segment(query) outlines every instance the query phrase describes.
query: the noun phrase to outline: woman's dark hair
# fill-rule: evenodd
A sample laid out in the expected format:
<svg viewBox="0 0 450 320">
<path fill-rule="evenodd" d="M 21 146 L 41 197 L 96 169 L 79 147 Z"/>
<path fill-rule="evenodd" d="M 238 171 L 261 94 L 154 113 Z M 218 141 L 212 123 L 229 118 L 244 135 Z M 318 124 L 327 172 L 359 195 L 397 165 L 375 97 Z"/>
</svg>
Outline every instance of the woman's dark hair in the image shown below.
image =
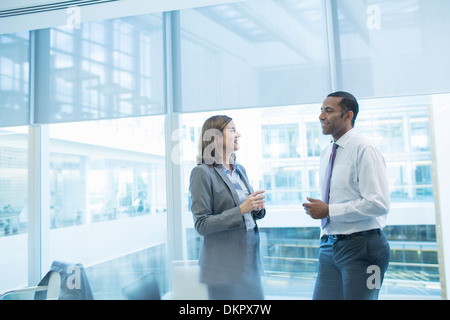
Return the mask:
<svg viewBox="0 0 450 320">
<path fill-rule="evenodd" d="M 353 111 L 352 126 L 354 126 L 359 110 L 359 106 L 357 101 L 355 97 L 351 94 L 347 92 L 342 91 L 338 91 L 328 95 L 328 97 L 338 97 L 342 98 L 339 104 L 342 108 L 343 109 L 342 116 L 347 112 L 350 111 Z"/>
<path fill-rule="evenodd" d="M 199 143 L 199 153 L 197 157 L 197 164 L 208 164 L 214 166 L 222 163 L 223 160 L 222 157 L 223 148 L 222 143 L 223 131 L 230 121 L 233 119 L 225 115 L 217 115 L 209 118 L 205 121 L 202 128 L 201 135 Z M 235 158 L 234 152 L 232 155 L 232 159 L 234 162 Z"/>
</svg>

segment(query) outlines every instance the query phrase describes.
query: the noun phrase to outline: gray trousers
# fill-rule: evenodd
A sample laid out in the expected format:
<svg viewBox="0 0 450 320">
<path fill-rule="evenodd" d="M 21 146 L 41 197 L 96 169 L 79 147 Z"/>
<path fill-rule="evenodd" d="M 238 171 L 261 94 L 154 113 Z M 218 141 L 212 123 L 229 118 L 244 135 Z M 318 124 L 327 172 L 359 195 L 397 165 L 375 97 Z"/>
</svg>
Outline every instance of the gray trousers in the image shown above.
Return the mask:
<svg viewBox="0 0 450 320">
<path fill-rule="evenodd" d="M 376 229 L 343 236 L 323 236 L 320 241 L 318 274 L 315 285 L 313 296 L 313 300 L 374 300 L 378 299 L 380 288 L 389 263 L 390 255 L 390 248 L 384 232 L 380 229 Z"/>
</svg>

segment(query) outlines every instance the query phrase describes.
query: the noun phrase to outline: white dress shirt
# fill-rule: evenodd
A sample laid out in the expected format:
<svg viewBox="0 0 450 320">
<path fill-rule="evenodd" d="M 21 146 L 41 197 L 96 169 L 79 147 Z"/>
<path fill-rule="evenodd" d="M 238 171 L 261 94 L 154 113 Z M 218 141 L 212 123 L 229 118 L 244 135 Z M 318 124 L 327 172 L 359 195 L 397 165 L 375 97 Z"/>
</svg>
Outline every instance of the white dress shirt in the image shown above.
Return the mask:
<svg viewBox="0 0 450 320">
<path fill-rule="evenodd" d="M 329 205 L 329 222 L 322 233 L 331 235 L 342 234 L 349 234 L 357 232 L 385 227 L 386 218 L 390 205 L 390 195 L 386 171 L 386 165 L 383 157 L 379 150 L 358 133 L 355 129 L 351 129 L 336 141 L 338 146 L 331 179 Z M 320 171 L 320 188 L 324 189 L 326 173 L 332 146 L 332 143 L 322 151 Z"/>
</svg>

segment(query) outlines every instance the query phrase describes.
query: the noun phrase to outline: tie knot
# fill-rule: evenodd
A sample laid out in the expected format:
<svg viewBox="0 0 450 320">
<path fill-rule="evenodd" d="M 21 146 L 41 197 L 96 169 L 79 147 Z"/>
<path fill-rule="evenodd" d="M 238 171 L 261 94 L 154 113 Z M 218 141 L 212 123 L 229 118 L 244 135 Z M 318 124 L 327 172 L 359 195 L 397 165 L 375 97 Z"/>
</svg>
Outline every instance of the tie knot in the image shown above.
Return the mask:
<svg viewBox="0 0 450 320">
<path fill-rule="evenodd" d="M 335 143 L 333 143 L 332 152 L 336 152 L 335 151 L 338 147 L 339 146 Z"/>
</svg>

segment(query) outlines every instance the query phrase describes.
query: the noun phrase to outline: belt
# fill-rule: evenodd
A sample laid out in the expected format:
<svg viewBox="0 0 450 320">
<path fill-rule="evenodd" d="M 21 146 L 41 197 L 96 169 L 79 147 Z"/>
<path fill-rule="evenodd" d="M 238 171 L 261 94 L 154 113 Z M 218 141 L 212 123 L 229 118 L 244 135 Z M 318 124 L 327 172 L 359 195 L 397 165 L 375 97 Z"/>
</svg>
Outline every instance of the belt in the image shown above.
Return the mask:
<svg viewBox="0 0 450 320">
<path fill-rule="evenodd" d="M 346 234 L 325 235 L 323 236 L 330 238 L 334 240 L 351 239 L 352 237 L 359 236 L 364 236 L 374 234 L 376 233 L 380 235 L 381 233 L 381 229 L 370 229 L 372 230 L 368 230 L 354 233 L 346 235 Z"/>
</svg>

